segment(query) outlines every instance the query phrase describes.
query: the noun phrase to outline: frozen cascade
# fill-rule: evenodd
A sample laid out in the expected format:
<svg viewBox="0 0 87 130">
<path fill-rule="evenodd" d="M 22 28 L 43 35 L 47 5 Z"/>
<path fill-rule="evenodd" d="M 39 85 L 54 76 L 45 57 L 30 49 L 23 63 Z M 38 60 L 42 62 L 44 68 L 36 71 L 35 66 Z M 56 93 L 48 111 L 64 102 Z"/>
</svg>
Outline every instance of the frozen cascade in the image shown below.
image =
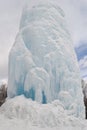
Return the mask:
<svg viewBox="0 0 87 130">
<path fill-rule="evenodd" d="M 11 97 L 15 97 L 15 96 L 24 94 L 26 98 L 32 98 L 32 100 L 35 100 L 41 103 L 46 103 L 56 100 L 54 99 L 59 99 L 64 105 L 65 108 L 70 110 L 75 109 L 76 116 L 77 116 L 82 113 L 80 112 L 85 110 L 84 109 L 83 104 L 83 99 L 81 87 L 81 82 L 78 64 L 73 45 L 70 35 L 67 29 L 66 23 L 64 17 L 64 13 L 60 7 L 53 0 L 43 1 L 36 2 L 33 4 L 28 3 L 26 7 L 23 10 L 22 16 L 21 19 L 19 31 L 16 37 L 15 42 L 10 52 L 9 59 L 9 70 L 8 91 L 8 96 Z"/>
</svg>

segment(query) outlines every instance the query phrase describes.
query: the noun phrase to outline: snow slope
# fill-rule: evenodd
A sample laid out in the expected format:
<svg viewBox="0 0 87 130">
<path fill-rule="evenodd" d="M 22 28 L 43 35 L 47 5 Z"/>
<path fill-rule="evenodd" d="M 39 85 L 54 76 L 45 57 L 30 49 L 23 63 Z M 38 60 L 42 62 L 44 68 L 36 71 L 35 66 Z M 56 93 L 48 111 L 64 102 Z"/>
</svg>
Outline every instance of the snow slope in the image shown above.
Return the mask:
<svg viewBox="0 0 87 130">
<path fill-rule="evenodd" d="M 68 115 L 66 110 L 64 110 L 63 105 L 59 102 L 61 101 L 57 100 L 51 103 L 47 104 L 40 104 L 34 101 L 30 100 L 26 98 L 22 95 L 11 99 L 7 99 L 7 101 L 0 108 L 0 130 L 86 130 L 87 128 L 87 121 L 83 120 L 79 118 L 75 118 L 74 116 Z"/>
<path fill-rule="evenodd" d="M 8 96 L 10 97 L 14 97 L 18 95 L 24 94 L 26 98 L 32 98 L 32 99 L 44 104 L 49 103 L 57 99 L 59 99 L 66 109 L 70 109 L 68 110 L 74 109 L 73 113 L 75 116 L 84 115 L 83 99 L 81 87 L 81 82 L 78 65 L 73 45 L 69 32 L 68 32 L 64 17 L 64 13 L 62 10 L 54 0 L 42 1 L 36 0 L 36 2 L 31 2 L 35 4 L 30 4 L 30 1 L 24 9 L 22 14 L 19 31 L 15 40 L 15 42 L 11 50 L 9 57 L 9 70 L 8 91 Z"/>
</svg>

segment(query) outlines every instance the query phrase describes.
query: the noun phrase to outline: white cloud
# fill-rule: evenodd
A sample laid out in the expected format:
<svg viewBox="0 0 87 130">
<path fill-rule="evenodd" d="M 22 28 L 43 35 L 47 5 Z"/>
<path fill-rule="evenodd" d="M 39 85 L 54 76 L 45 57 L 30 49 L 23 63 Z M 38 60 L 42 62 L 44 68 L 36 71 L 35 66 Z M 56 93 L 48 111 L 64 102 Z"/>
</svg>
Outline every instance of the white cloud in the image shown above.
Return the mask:
<svg viewBox="0 0 87 130">
<path fill-rule="evenodd" d="M 66 14 L 66 17 L 70 32 L 71 32 L 72 40 L 73 38 L 74 44 L 75 46 L 79 46 L 79 42 L 82 41 L 87 41 L 87 28 L 86 30 L 87 24 L 87 0 L 78 0 L 80 1 L 74 0 L 61 0 L 61 6 L 64 10 Z"/>
<path fill-rule="evenodd" d="M 83 56 L 85 57 L 79 61 L 79 65 L 81 70 L 81 76 L 85 79 L 87 79 L 87 56 Z"/>
<path fill-rule="evenodd" d="M 87 68 L 87 56 L 84 57 L 84 58 L 79 61 L 80 68 L 84 69 Z"/>
<path fill-rule="evenodd" d="M 0 79 L 2 78 L 6 78 L 8 74 L 8 59 L 9 51 L 11 47 L 14 42 L 17 31 L 18 31 L 19 25 L 21 14 L 23 2 L 20 0 L 0 0 Z"/>
</svg>

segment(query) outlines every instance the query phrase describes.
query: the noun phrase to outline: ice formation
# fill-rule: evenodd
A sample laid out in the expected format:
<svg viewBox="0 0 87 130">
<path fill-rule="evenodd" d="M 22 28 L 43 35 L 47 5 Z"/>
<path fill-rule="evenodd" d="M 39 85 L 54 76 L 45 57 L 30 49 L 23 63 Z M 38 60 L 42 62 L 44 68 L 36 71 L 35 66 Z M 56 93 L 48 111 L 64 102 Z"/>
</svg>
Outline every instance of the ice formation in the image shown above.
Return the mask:
<svg viewBox="0 0 87 130">
<path fill-rule="evenodd" d="M 15 42 L 11 50 L 9 57 L 9 70 L 8 91 L 8 96 L 10 97 L 14 97 L 18 95 L 24 94 L 26 98 L 32 98 L 32 99 L 44 104 L 55 100 L 55 99 L 59 99 L 64 105 L 65 108 L 70 109 L 74 107 L 77 113 L 78 116 L 79 114 L 83 108 L 83 103 L 81 86 L 81 82 L 77 60 L 74 49 L 72 41 L 66 25 L 64 17 L 64 13 L 60 7 L 53 1 L 49 0 L 44 2 L 40 1 L 33 4 L 28 3 L 27 5 L 23 10 L 23 11 L 20 24 L 19 32 L 16 37 Z M 28 5 L 31 5 L 30 8 Z"/>
</svg>

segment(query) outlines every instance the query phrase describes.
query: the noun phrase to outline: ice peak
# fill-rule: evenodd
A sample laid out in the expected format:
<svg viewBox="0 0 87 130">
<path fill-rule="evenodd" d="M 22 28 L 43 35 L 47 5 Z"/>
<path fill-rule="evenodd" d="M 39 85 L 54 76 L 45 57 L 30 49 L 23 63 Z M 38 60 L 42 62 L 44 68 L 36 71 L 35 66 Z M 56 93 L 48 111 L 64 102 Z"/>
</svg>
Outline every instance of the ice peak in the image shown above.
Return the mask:
<svg viewBox="0 0 87 130">
<path fill-rule="evenodd" d="M 33 2 L 23 10 L 22 17 L 21 19 L 19 32 L 17 35 L 14 46 L 12 48 L 9 58 L 9 70 L 8 97 L 12 97 L 23 94 L 28 98 L 32 98 L 32 100 L 35 100 L 41 103 L 47 103 L 60 98 L 62 103 L 64 103 L 64 97 L 60 94 L 61 92 L 65 93 L 69 93 L 68 94 L 71 100 L 70 101 L 68 107 L 65 108 L 67 109 L 71 109 L 71 108 L 75 102 L 76 106 L 75 112 L 79 115 L 83 109 L 83 103 L 81 86 L 81 82 L 78 65 L 75 53 L 67 27 L 65 23 L 64 14 L 62 10 L 54 3 L 46 0 L 45 2 L 40 1 L 39 3 L 35 2 L 33 5 Z M 67 100 L 68 99 L 66 95 L 65 95 Z"/>
</svg>

